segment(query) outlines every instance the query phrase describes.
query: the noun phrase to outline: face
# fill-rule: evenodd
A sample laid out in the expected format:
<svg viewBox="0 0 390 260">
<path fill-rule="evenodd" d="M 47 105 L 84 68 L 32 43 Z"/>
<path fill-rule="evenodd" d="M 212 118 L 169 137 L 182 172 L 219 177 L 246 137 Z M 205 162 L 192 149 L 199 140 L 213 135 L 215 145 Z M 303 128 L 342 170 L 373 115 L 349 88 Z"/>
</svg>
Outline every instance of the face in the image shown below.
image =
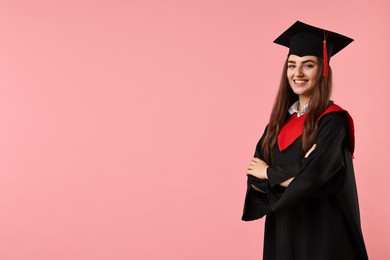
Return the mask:
<svg viewBox="0 0 390 260">
<path fill-rule="evenodd" d="M 318 73 L 319 73 L 318 58 L 315 56 L 305 56 L 301 57 L 294 55 L 290 55 L 288 59 L 287 77 L 289 82 L 290 86 L 295 94 L 299 95 L 300 100 L 305 99 L 309 100 L 313 93 L 315 87 L 317 83 Z"/>
</svg>

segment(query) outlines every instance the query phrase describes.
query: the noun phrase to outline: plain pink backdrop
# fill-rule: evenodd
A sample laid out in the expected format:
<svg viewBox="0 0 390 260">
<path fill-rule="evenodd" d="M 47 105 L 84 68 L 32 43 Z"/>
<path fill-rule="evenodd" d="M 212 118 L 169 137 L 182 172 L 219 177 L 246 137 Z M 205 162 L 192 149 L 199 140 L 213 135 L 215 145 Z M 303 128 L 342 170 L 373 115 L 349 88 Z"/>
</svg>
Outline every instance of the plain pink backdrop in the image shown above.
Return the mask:
<svg viewBox="0 0 390 260">
<path fill-rule="evenodd" d="M 356 126 L 356 153 L 355 166 L 360 202 L 362 225 L 370 258 L 375 260 L 390 259 L 390 249 L 387 242 L 390 235 L 388 134 L 390 130 L 389 117 L 389 64 L 390 21 L 388 0 L 273 1 L 227 0 L 157 1 L 79 0 L 57 1 L 0 0 L 0 260 L 170 259 L 226 259 L 261 259 L 264 220 L 247 223 L 240 221 L 246 184 L 245 172 L 257 142 L 267 122 L 287 50 L 272 43 L 279 34 L 297 20 L 337 31 L 356 39 L 349 47 L 332 59 L 331 64 L 334 71 L 334 101 L 352 113 Z"/>
</svg>

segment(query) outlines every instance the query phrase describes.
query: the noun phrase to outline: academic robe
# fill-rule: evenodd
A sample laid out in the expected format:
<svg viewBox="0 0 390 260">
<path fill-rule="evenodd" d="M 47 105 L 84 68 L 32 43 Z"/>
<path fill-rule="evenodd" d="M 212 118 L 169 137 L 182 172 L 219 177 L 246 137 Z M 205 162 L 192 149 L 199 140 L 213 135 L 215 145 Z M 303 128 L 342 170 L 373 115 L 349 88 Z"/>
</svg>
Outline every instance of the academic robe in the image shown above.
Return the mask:
<svg viewBox="0 0 390 260">
<path fill-rule="evenodd" d="M 274 164 L 267 169 L 268 180 L 262 180 L 250 175 L 248 176 L 247 189 L 242 220 L 247 221 L 258 219 L 266 215 L 264 238 L 264 245 L 263 260 L 353 260 L 368 259 L 361 229 L 356 185 L 352 160 L 353 146 L 353 124 L 352 120 L 347 112 L 337 108 L 326 112 L 318 121 L 318 131 L 315 143 L 318 145 L 308 158 L 304 158 L 301 149 L 301 135 L 287 141 L 287 146 L 281 150 L 279 146 L 286 145 L 286 140 L 279 139 L 274 152 Z M 262 144 L 265 132 L 256 147 L 255 156 L 263 160 Z M 295 177 L 286 189 L 279 184 L 291 177 Z M 287 123 L 300 120 L 294 113 Z M 262 193 L 252 189 L 251 184 L 266 192 Z"/>
</svg>

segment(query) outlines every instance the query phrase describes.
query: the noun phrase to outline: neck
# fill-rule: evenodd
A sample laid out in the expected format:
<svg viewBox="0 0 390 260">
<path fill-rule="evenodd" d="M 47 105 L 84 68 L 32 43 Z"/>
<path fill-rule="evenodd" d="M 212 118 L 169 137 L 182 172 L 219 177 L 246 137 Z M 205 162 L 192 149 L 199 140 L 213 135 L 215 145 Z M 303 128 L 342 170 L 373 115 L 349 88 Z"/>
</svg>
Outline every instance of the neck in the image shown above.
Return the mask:
<svg viewBox="0 0 390 260">
<path fill-rule="evenodd" d="M 306 104 L 309 103 L 310 99 L 310 97 L 307 97 L 299 96 L 299 104 L 298 109 L 301 113 L 303 109 Z"/>
</svg>

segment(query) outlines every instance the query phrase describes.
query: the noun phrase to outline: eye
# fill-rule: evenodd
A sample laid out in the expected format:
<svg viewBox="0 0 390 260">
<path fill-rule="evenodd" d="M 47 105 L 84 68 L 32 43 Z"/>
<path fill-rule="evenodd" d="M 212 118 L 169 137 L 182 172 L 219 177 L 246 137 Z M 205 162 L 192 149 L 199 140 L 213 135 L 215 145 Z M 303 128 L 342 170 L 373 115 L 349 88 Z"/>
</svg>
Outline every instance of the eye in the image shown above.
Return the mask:
<svg viewBox="0 0 390 260">
<path fill-rule="evenodd" d="M 314 68 L 314 64 L 309 64 L 311 63 L 305 65 L 305 67 L 309 69 Z"/>
<path fill-rule="evenodd" d="M 293 64 L 289 64 L 288 67 L 290 69 L 294 69 L 296 66 Z"/>
</svg>

